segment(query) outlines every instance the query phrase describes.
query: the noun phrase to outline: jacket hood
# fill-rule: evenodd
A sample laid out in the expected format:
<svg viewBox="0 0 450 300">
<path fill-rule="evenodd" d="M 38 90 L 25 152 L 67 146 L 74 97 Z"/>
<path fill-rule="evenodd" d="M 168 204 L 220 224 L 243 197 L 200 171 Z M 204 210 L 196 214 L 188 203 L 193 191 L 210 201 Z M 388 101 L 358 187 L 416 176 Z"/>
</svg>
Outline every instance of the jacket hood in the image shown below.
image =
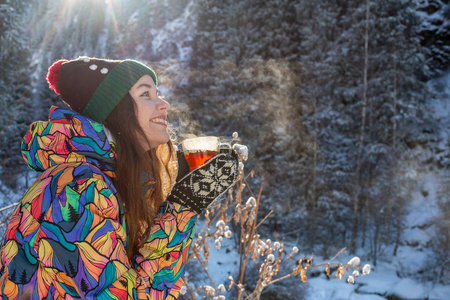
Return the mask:
<svg viewBox="0 0 450 300">
<path fill-rule="evenodd" d="M 59 108 L 53 105 L 49 111 L 48 121 L 38 121 L 31 124 L 27 133 L 23 138 L 22 147 L 22 154 L 25 161 L 31 169 L 41 172 L 51 167 L 61 164 L 68 163 L 87 162 L 96 166 L 103 171 L 114 171 L 115 153 L 109 142 L 105 133 L 103 125 L 92 120 L 74 111 Z"/>
</svg>

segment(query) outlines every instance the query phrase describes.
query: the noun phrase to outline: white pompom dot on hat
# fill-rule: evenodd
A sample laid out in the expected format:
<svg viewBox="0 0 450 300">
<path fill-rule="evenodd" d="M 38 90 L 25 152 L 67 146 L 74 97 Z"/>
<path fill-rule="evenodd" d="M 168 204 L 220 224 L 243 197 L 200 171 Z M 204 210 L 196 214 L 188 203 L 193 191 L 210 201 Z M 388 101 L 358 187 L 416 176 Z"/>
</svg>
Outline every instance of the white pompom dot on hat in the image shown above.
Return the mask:
<svg viewBox="0 0 450 300">
<path fill-rule="evenodd" d="M 81 60 L 86 63 L 90 62 L 90 58 L 86 56 L 81 56 L 77 59 Z"/>
</svg>

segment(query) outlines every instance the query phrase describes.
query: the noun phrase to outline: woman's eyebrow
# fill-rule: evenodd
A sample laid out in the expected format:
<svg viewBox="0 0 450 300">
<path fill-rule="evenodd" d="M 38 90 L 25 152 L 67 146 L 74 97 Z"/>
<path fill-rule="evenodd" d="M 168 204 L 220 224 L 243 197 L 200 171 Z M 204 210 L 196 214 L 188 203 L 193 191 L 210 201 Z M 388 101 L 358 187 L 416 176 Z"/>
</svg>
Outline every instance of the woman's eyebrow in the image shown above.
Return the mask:
<svg viewBox="0 0 450 300">
<path fill-rule="evenodd" d="M 140 84 L 137 88 L 146 87 L 150 89 L 152 89 L 152 86 L 148 84 L 144 83 Z"/>
</svg>

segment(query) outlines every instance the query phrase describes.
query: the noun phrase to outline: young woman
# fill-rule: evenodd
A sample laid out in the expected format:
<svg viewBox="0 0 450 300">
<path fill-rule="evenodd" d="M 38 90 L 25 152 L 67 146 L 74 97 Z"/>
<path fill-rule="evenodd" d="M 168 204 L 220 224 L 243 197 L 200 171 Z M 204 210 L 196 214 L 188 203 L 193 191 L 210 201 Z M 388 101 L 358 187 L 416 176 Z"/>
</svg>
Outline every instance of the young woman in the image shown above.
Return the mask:
<svg viewBox="0 0 450 300">
<path fill-rule="evenodd" d="M 6 299 L 176 299 L 183 284 L 183 277 L 198 214 L 232 185 L 238 174 L 238 163 L 235 155 L 218 154 L 203 166 L 189 173 L 182 155 L 176 155 L 167 131 L 167 112 L 170 105 L 158 96 L 157 78 L 153 70 L 141 63 L 133 60 L 114 61 L 94 58 L 81 57 L 71 61 L 61 60 L 50 66 L 47 78 L 50 86 L 72 110 L 51 107 L 47 121 L 33 122 L 23 140 L 22 154 L 29 167 L 41 173 L 26 193 L 11 218 L 0 251 L 0 294 Z"/>
</svg>

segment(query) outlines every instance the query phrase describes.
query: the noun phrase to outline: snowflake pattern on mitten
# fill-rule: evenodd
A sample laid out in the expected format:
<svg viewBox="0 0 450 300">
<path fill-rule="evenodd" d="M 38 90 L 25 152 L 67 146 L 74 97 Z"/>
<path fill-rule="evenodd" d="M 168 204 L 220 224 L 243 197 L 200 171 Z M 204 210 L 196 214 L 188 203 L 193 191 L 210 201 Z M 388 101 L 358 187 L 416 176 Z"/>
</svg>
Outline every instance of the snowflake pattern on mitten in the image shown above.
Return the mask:
<svg viewBox="0 0 450 300">
<path fill-rule="evenodd" d="M 236 157 L 231 155 L 219 154 L 211 159 L 203 166 L 190 172 L 179 181 L 175 185 L 171 192 L 167 198 L 168 201 L 176 202 L 191 208 L 198 213 L 200 213 L 216 199 L 226 192 L 231 185 L 236 181 L 238 174 L 238 162 Z"/>
</svg>

